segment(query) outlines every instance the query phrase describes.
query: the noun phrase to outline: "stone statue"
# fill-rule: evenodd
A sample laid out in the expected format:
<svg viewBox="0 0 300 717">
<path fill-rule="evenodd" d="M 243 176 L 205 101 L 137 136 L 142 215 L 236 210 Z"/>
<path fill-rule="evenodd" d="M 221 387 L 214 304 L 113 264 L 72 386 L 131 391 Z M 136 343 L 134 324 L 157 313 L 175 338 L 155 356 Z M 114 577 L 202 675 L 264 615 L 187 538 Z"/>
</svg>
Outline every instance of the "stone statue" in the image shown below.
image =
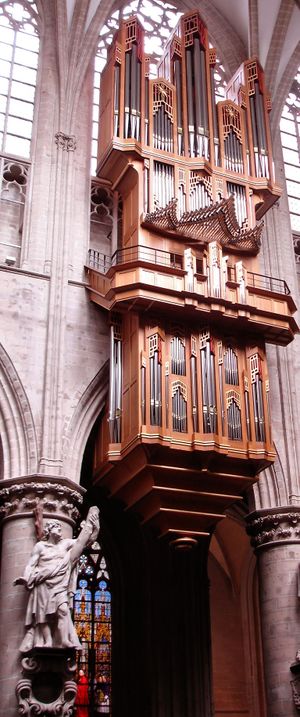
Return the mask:
<svg viewBox="0 0 300 717">
<path fill-rule="evenodd" d="M 36 543 L 22 577 L 16 579 L 14 584 L 24 584 L 29 591 L 29 597 L 25 621 L 26 633 L 20 648 L 21 653 L 25 653 L 36 647 L 81 648 L 71 617 L 69 606 L 69 600 L 75 592 L 77 575 L 76 565 L 84 548 L 95 540 L 99 531 L 99 509 L 95 506 L 89 509 L 87 519 L 81 525 L 81 531 L 77 539 L 63 539 L 61 533 L 61 523 L 56 520 L 48 520 L 45 525 L 44 538 Z"/>
</svg>

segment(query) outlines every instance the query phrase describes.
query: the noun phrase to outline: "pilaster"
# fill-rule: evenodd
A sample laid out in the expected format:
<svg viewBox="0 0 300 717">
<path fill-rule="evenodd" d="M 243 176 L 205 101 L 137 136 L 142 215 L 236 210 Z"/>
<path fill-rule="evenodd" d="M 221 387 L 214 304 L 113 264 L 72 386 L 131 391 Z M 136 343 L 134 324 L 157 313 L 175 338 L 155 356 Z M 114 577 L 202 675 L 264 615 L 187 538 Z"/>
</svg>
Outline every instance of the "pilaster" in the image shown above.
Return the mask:
<svg viewBox="0 0 300 717">
<path fill-rule="evenodd" d="M 71 221 L 71 198 L 73 194 L 73 179 L 74 165 L 73 158 L 76 147 L 76 140 L 74 136 L 60 131 L 55 134 L 55 142 L 57 149 L 56 160 L 52 236 L 52 248 L 49 263 L 50 278 L 46 348 L 44 393 L 42 447 L 40 463 L 40 472 L 46 474 L 50 471 L 58 476 L 62 474 L 63 459 L 62 436 L 63 430 L 65 343 L 67 300 L 70 246 L 69 241 Z"/>
</svg>

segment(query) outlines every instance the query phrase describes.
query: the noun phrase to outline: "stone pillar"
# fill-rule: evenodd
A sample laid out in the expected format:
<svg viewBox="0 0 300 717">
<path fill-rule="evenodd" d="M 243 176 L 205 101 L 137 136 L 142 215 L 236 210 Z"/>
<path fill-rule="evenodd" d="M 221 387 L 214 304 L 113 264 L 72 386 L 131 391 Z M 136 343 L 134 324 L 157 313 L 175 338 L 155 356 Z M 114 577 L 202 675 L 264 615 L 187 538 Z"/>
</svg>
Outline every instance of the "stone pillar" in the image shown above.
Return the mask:
<svg viewBox="0 0 300 717">
<path fill-rule="evenodd" d="M 83 489 L 66 479 L 55 479 L 44 477 L 28 476 L 20 479 L 2 481 L 0 493 L 0 514 L 2 518 L 2 543 L 0 605 L 1 661 L 0 694 L 0 717 L 16 717 L 18 711 L 16 693 L 16 685 L 22 677 L 21 658 L 19 648 L 24 635 L 24 624 L 27 601 L 27 594 L 23 586 L 14 586 L 13 581 L 22 574 L 42 526 L 42 519 L 55 518 L 61 521 L 63 537 L 72 537 L 73 528 L 79 517 L 79 508 L 82 502 Z"/>
<path fill-rule="evenodd" d="M 175 717 L 212 717 L 211 644 L 209 598 L 209 585 L 207 573 L 207 560 L 209 540 L 201 539 L 198 544 L 188 550 L 186 540 L 178 539 L 173 546 L 157 543 L 152 575 L 154 589 L 151 596 L 151 609 L 152 613 L 150 642 L 151 668 L 152 674 L 156 676 L 151 689 L 153 717 L 165 717 L 169 715 Z"/>
<path fill-rule="evenodd" d="M 300 602 L 298 594 L 298 578 L 300 558 L 300 506 L 290 506 L 273 509 L 260 510 L 249 515 L 247 519 L 248 524 L 247 531 L 251 537 L 251 541 L 257 555 L 259 576 L 262 639 L 264 658 L 265 681 L 268 717 L 292 717 L 299 714 L 296 707 L 298 689 L 297 679 L 291 670 L 300 646 Z"/>
</svg>

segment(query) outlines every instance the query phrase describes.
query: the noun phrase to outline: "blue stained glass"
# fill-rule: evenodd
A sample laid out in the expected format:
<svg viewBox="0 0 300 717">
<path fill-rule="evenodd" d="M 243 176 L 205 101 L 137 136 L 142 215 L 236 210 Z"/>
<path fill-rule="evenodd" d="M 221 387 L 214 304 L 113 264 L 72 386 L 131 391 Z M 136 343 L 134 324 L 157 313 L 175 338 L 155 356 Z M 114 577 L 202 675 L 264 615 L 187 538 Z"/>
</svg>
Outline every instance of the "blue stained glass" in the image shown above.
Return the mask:
<svg viewBox="0 0 300 717">
<path fill-rule="evenodd" d="M 74 597 L 74 624 L 83 648 L 82 652 L 78 652 L 77 661 L 77 669 L 84 669 L 89 679 L 90 707 L 92 714 L 105 713 L 108 717 L 111 713 L 111 595 L 109 588 L 109 574 L 101 548 L 97 543 L 97 551 L 92 548 L 80 557 L 79 564 L 79 576 L 76 591 Z"/>
</svg>

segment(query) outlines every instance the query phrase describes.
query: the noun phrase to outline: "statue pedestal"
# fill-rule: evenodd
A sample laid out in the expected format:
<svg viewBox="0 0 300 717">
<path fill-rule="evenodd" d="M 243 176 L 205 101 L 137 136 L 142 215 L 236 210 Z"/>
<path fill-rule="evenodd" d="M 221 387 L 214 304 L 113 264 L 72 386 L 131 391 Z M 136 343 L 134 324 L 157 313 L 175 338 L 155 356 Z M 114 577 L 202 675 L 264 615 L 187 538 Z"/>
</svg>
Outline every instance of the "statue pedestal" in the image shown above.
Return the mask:
<svg viewBox="0 0 300 717">
<path fill-rule="evenodd" d="M 19 680 L 16 686 L 16 691 L 20 713 L 27 717 L 38 714 L 42 717 L 54 715 L 58 717 L 66 717 L 71 715 L 77 690 L 75 679 L 76 662 L 74 649 L 54 648 L 34 648 L 22 658 L 23 679 Z"/>
<path fill-rule="evenodd" d="M 293 697 L 295 706 L 298 711 L 300 711 L 300 661 L 297 659 L 290 667 L 291 672 L 294 676 L 294 678 L 291 682 Z"/>
</svg>

